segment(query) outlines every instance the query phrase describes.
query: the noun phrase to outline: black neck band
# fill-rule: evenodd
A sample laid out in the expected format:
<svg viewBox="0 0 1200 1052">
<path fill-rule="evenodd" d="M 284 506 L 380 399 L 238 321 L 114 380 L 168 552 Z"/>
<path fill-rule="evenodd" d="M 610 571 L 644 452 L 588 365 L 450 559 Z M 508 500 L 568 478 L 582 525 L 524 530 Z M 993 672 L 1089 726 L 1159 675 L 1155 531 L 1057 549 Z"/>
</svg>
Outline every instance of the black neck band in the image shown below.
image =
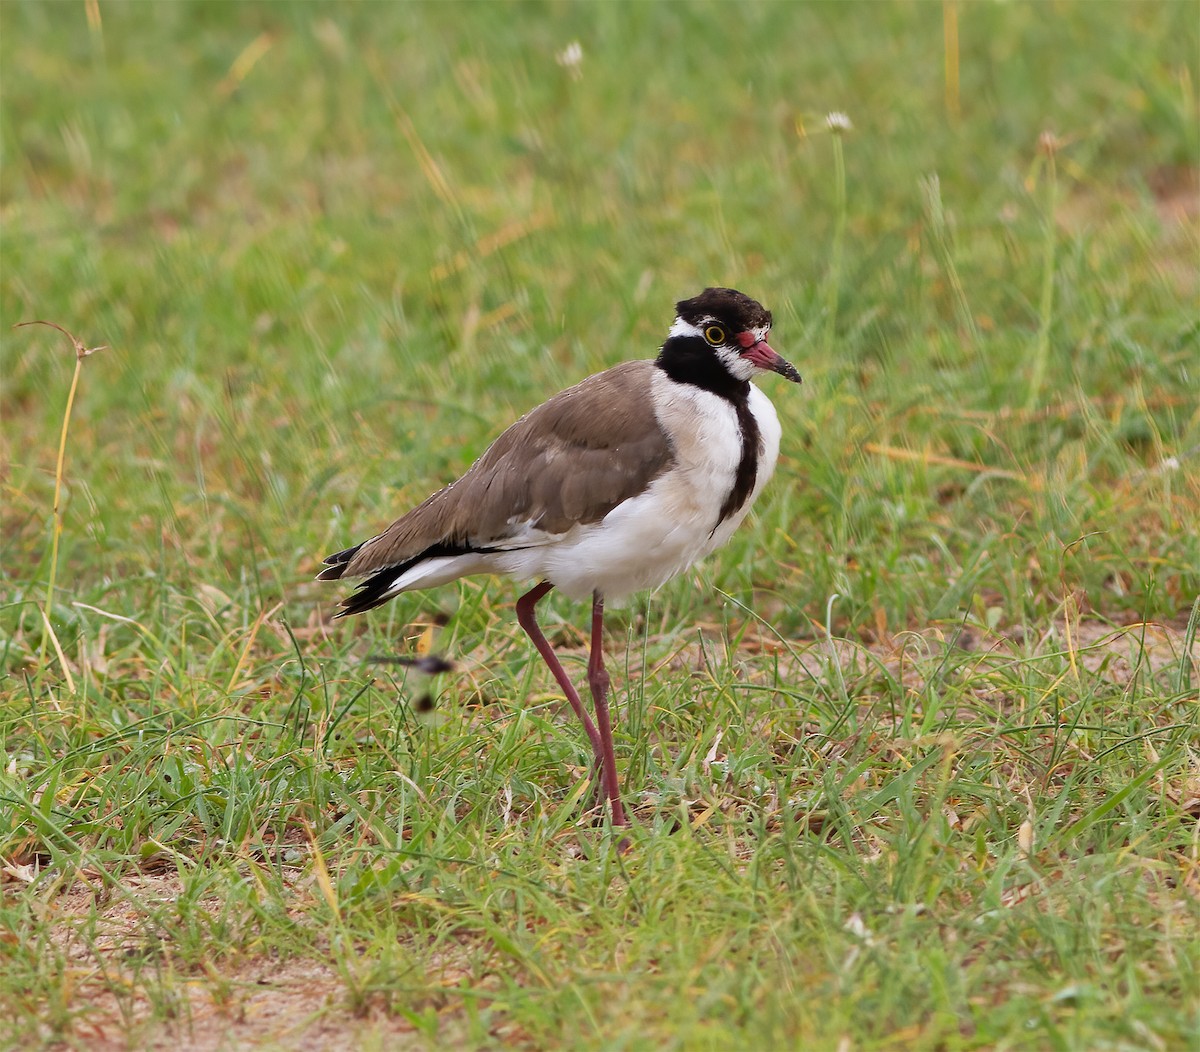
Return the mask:
<svg viewBox="0 0 1200 1052">
<path fill-rule="evenodd" d="M 669 338 L 663 345 L 655 364 L 676 382 L 691 384 L 714 393 L 735 405 L 746 400 L 749 394 L 749 382 L 733 377 L 701 336 L 675 336 Z"/>
<path fill-rule="evenodd" d="M 721 507 L 713 532 L 730 516 L 743 507 L 754 488 L 761 438 L 757 422 L 749 407 L 750 384 L 731 375 L 703 338 L 698 336 L 674 336 L 665 342 L 655 364 L 677 383 L 689 384 L 711 392 L 729 402 L 736 412 L 741 440 L 741 454 L 731 489 Z"/>
</svg>

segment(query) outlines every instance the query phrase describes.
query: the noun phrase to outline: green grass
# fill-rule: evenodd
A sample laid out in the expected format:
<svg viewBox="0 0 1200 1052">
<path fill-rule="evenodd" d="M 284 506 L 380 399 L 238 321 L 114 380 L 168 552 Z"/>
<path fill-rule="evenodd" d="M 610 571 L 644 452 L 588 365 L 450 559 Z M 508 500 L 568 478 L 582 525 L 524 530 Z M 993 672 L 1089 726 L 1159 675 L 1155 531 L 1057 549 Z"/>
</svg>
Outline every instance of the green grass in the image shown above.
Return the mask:
<svg viewBox="0 0 1200 1052">
<path fill-rule="evenodd" d="M 1200 1041 L 1200 729 L 1196 634 L 1200 617 L 1199 24 L 1194 3 L 303 5 L 9 3 L 0 4 L 0 507 L 0 1047 L 491 1047 L 633 1049 L 1185 1049 Z M 764 381 L 785 426 L 781 466 L 750 521 L 719 556 L 610 619 L 619 765 L 637 820 L 627 855 L 586 815 L 587 742 L 514 622 L 514 584 L 482 578 L 402 599 L 353 625 L 328 620 L 343 590 L 311 581 L 321 556 L 367 535 L 466 467 L 504 425 L 557 388 L 660 343 L 676 300 L 714 282 L 742 288 L 775 310 L 773 342 L 806 376 L 803 388 Z M 432 683 L 435 711 L 418 712 L 427 685 L 364 660 L 432 645 L 457 665 Z M 551 635 L 582 679 L 584 607 L 553 598 L 543 606 Z M 76 357 L 68 339 L 32 319 L 55 321 L 98 352 L 82 361 L 60 474 L 55 467 Z M 573 38 L 584 48 L 578 79 L 554 60 Z M 854 122 L 839 140 L 824 125 L 832 110 Z"/>
</svg>

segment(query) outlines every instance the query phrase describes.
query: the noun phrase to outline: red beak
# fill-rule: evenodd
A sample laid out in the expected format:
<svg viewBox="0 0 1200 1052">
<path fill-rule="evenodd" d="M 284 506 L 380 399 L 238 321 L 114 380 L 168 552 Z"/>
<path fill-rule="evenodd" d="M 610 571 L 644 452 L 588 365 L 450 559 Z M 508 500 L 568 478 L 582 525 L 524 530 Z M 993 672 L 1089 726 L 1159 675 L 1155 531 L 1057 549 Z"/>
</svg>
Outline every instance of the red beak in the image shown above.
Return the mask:
<svg viewBox="0 0 1200 1052">
<path fill-rule="evenodd" d="M 744 331 L 737 334 L 737 339 L 743 350 L 740 354 L 760 369 L 773 371 L 796 383 L 802 382 L 802 378 L 793 365 L 773 350 L 765 340 L 761 340 L 751 331 Z"/>
</svg>

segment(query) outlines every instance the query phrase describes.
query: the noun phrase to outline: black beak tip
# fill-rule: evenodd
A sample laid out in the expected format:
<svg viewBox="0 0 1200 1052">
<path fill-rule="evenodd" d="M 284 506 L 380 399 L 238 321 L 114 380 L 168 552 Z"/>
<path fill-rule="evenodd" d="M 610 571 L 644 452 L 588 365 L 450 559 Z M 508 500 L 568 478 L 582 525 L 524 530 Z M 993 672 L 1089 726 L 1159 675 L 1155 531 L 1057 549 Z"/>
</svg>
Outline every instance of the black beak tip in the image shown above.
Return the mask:
<svg viewBox="0 0 1200 1052">
<path fill-rule="evenodd" d="M 775 371 L 787 379 L 798 384 L 802 383 L 802 376 L 792 364 L 781 357 L 775 367 Z"/>
</svg>

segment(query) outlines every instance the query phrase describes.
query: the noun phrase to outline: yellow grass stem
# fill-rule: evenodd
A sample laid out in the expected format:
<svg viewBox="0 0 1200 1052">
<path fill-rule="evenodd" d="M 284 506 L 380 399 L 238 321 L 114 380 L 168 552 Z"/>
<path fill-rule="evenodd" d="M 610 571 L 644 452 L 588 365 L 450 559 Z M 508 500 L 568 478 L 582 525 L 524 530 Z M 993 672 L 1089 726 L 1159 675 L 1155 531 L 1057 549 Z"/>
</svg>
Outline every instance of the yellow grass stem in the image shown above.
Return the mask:
<svg viewBox="0 0 1200 1052">
<path fill-rule="evenodd" d="M 237 55 L 225 77 L 217 84 L 216 91 L 218 97 L 225 98 L 232 94 L 242 83 L 254 67 L 274 45 L 274 39 L 271 33 L 263 32 L 256 37 Z"/>
<path fill-rule="evenodd" d="M 44 661 L 47 645 L 53 635 L 50 627 L 56 583 L 59 543 L 63 527 L 63 520 L 61 503 L 66 449 L 70 422 L 84 358 L 105 347 L 85 348 L 82 342 L 64 328 L 52 322 L 38 320 L 19 324 L 13 327 L 44 325 L 62 333 L 71 341 L 76 357 L 75 365 L 62 422 L 56 463 L 53 502 L 53 523 L 50 564 L 43 616 L 47 633 L 43 635 L 41 657 Z M 72 691 L 74 687 L 64 659 L 55 638 L 54 643 Z"/>
<path fill-rule="evenodd" d="M 267 619 L 275 615 L 284 605 L 280 603 L 269 609 L 260 609 L 259 613 L 250 629 L 249 633 L 240 653 L 226 688 L 226 694 L 232 694 L 237 685 L 243 669 L 250 655 L 262 624 Z"/>
<path fill-rule="evenodd" d="M 329 907 L 335 919 L 340 922 L 342 918 L 342 913 L 336 890 L 317 837 L 309 823 L 305 822 L 304 826 L 309 844 L 313 866 L 313 876 L 323 899 Z"/>
<path fill-rule="evenodd" d="M 1079 646 L 1076 627 L 1080 619 L 1078 604 L 1073 595 L 1068 593 L 1064 598 L 1063 610 L 1064 626 L 1066 641 L 1066 652 L 1073 677 L 1078 682 L 1080 678 L 1078 655 Z"/>
<path fill-rule="evenodd" d="M 491 233 L 478 238 L 471 251 L 464 250 L 457 253 L 449 260 L 433 267 L 430 273 L 432 281 L 439 282 L 466 269 L 473 259 L 484 259 L 510 244 L 524 238 L 541 229 L 553 225 L 553 213 L 546 208 L 531 215 L 511 221 Z M 502 321 L 504 308 L 498 308 L 480 321 L 485 325 L 488 317 L 499 314 Z"/>
<path fill-rule="evenodd" d="M 68 662 L 53 628 L 46 611 L 42 610 L 42 615 L 45 631 L 43 638 L 43 648 L 48 640 L 52 644 L 68 687 L 68 692 L 73 695 L 75 691 L 74 679 Z M 57 710 L 58 705 L 56 700 L 51 700 Z"/>
<path fill-rule="evenodd" d="M 912 450 L 875 443 L 864 443 L 863 451 L 891 459 L 950 467 L 975 472 L 986 473 L 1024 483 L 1028 483 L 1029 479 L 1021 473 L 988 465 L 932 453 Z"/>
<path fill-rule="evenodd" d="M 460 223 L 464 222 L 464 213 L 462 205 L 441 166 L 426 145 L 408 111 L 397 99 L 390 86 L 390 80 L 377 53 L 370 49 L 366 54 L 366 65 L 388 106 L 401 132 L 412 150 L 421 171 L 431 189 L 438 198 L 451 209 Z"/>
<path fill-rule="evenodd" d="M 55 472 L 55 482 L 53 500 L 53 527 L 50 568 L 45 605 L 45 611 L 48 619 L 52 610 L 56 579 L 59 545 L 60 538 L 63 530 L 63 520 L 61 502 L 66 447 L 69 429 L 69 424 L 82 367 L 82 358 L 77 356 L 62 423 Z"/>
</svg>

